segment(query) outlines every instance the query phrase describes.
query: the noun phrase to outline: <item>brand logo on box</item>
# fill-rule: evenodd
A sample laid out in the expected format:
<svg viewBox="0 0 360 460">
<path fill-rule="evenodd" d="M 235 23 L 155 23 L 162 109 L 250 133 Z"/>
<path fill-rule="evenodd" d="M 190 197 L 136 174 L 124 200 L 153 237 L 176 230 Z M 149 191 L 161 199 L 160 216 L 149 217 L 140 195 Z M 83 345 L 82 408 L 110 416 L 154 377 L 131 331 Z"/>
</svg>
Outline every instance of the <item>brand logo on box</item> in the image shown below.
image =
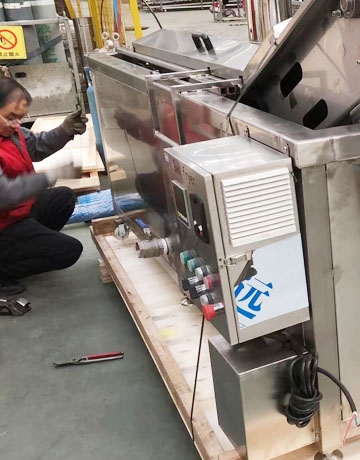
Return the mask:
<svg viewBox="0 0 360 460">
<path fill-rule="evenodd" d="M 237 312 L 241 315 L 249 320 L 251 320 L 255 318 L 258 312 L 260 312 L 264 302 L 269 298 L 273 289 L 273 283 L 271 282 L 266 283 L 258 278 L 252 277 L 245 280 L 234 288 L 234 296 L 235 296 Z"/>
</svg>

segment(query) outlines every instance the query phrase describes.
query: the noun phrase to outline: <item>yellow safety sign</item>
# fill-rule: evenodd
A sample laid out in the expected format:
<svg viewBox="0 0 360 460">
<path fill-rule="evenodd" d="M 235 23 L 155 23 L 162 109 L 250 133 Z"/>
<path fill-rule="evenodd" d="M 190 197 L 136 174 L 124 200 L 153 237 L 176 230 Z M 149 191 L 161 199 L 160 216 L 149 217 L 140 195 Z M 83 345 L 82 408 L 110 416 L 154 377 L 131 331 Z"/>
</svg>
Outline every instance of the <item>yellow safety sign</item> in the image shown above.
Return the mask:
<svg viewBox="0 0 360 460">
<path fill-rule="evenodd" d="M 0 60 L 21 59 L 25 59 L 27 58 L 25 42 L 24 38 L 23 27 L 19 26 L 0 26 Z"/>
</svg>

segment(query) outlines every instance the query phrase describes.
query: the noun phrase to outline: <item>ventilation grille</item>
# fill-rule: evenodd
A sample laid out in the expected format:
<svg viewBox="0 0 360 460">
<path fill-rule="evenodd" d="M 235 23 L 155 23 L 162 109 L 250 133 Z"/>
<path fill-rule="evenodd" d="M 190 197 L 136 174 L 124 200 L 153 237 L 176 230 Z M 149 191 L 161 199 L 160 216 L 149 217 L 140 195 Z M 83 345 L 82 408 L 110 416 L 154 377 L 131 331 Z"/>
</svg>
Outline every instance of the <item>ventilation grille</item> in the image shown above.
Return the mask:
<svg viewBox="0 0 360 460">
<path fill-rule="evenodd" d="M 229 235 L 231 246 L 236 247 L 266 240 L 292 233 L 296 231 L 296 223 L 289 171 L 286 167 L 274 170 L 223 180 L 221 182 Z"/>
</svg>

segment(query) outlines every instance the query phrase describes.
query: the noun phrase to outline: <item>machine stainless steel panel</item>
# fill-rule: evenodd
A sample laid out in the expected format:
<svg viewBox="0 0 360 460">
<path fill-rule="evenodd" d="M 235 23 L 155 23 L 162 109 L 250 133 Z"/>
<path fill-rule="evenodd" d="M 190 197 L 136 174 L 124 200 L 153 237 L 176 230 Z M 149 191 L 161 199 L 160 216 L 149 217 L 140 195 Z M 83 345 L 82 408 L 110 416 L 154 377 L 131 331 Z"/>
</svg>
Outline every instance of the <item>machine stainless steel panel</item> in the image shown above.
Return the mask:
<svg viewBox="0 0 360 460">
<path fill-rule="evenodd" d="M 210 37 L 204 34 L 199 37 L 201 47 L 199 50 L 194 42 L 193 33 L 186 31 L 161 29 L 134 42 L 133 46 L 136 52 L 191 69 L 203 69 L 209 67 L 213 74 L 225 78 L 239 78 L 249 61 L 257 50 L 258 45 L 242 42 L 235 40 L 225 39 L 214 36 Z M 206 43 L 209 43 L 210 48 L 206 49 Z"/>
<path fill-rule="evenodd" d="M 120 60 L 112 56 L 104 56 L 88 60 L 93 69 L 93 76 L 107 167 L 109 174 L 116 213 L 123 215 L 129 210 L 138 209 L 142 211 L 140 224 L 136 221 L 130 222 L 139 233 L 151 231 L 153 236 L 164 237 L 168 235 L 168 223 L 166 217 L 167 206 L 158 154 L 162 149 L 162 143 L 154 136 L 144 77 L 152 71 L 129 62 Z M 149 234 L 142 234 L 143 237 L 149 237 Z M 111 76 L 105 75 L 106 70 Z M 129 205 L 133 201 L 134 206 Z"/>
<path fill-rule="evenodd" d="M 116 213 L 121 214 L 124 209 L 121 205 L 124 195 L 139 193 L 143 201 L 145 216 L 146 234 L 141 236 L 148 238 L 153 236 L 162 238 L 168 235 L 168 228 L 166 198 L 162 188 L 162 170 L 160 154 L 164 146 L 164 140 L 173 139 L 166 145 L 173 145 L 174 141 L 179 142 L 172 97 L 167 88 L 156 88 L 156 102 L 161 128 L 168 138 L 158 135 L 154 137 L 152 118 L 147 93 L 146 80 L 148 76 L 168 73 L 178 75 L 184 68 L 173 63 L 161 61 L 155 57 L 150 57 L 122 49 L 116 54 L 91 54 L 87 60 L 94 77 L 94 85 L 104 146 L 111 181 Z M 211 126 L 206 125 L 206 120 L 183 124 L 187 142 L 194 142 L 218 137 Z M 216 80 L 222 85 L 221 80 L 210 74 L 203 77 L 196 77 L 195 83 L 211 87 Z M 132 220 L 133 228 L 141 233 L 142 229 Z M 171 84 L 179 83 L 179 76 Z M 184 82 L 188 81 L 185 75 Z"/>
<path fill-rule="evenodd" d="M 360 401 L 360 390 L 359 386 L 360 374 L 360 357 L 356 346 L 359 334 L 358 327 L 360 320 L 360 312 L 358 306 L 358 297 L 357 286 L 360 273 L 360 242 L 359 238 L 360 232 L 360 164 L 359 160 L 330 163 L 327 167 L 327 184 L 329 200 L 329 207 L 333 268 L 333 274 L 335 291 L 338 347 L 339 359 L 340 377 L 356 401 Z M 351 417 L 351 411 L 345 399 L 343 405 L 343 415 L 345 419 Z"/>
<path fill-rule="evenodd" d="M 350 123 L 350 112 L 360 101 L 360 91 L 357 83 L 360 75 L 359 56 L 359 49 L 356 37 L 359 24 L 358 19 L 346 19 L 338 17 L 332 13 L 340 8 L 340 0 L 308 0 L 277 41 L 270 38 L 272 44 L 263 59 L 264 50 L 260 51 L 261 59 L 254 55 L 254 63 L 249 63 L 250 74 L 244 89 L 244 95 L 241 100 L 244 103 L 313 129 L 319 129 Z"/>
<path fill-rule="evenodd" d="M 280 343 L 259 339 L 237 347 L 231 347 L 220 335 L 209 340 L 211 361 L 219 424 L 227 434 L 239 452 L 246 445 L 247 460 L 269 460 L 291 451 L 313 443 L 315 439 L 313 423 L 300 430 L 286 422 L 284 403 L 289 392 L 288 369 L 291 362 L 296 356 L 283 348 Z"/>
<path fill-rule="evenodd" d="M 20 65 L 14 66 L 12 71 L 13 77 L 29 91 L 32 96 L 33 100 L 29 110 L 29 117 L 34 120 L 36 117 L 57 114 L 65 114 L 70 113 L 76 110 L 77 100 L 72 71 L 67 62 L 62 63 L 50 63 L 38 65 Z"/>
</svg>

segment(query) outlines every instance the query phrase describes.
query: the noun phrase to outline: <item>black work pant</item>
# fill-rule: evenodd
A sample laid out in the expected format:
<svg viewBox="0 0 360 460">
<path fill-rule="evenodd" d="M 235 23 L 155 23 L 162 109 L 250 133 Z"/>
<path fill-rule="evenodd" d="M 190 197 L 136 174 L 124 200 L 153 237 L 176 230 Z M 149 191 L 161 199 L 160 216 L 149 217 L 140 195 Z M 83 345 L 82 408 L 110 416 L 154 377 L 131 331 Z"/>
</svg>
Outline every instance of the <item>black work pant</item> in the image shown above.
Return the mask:
<svg viewBox="0 0 360 460">
<path fill-rule="evenodd" d="M 73 191 L 66 187 L 59 187 L 43 191 L 39 196 L 33 206 L 30 217 L 9 226 L 0 232 L 0 282 L 15 279 L 21 279 L 25 277 L 53 270 L 63 269 L 75 264 L 82 252 L 82 244 L 74 238 L 59 232 L 67 222 L 73 211 L 75 204 L 75 197 Z"/>
</svg>

